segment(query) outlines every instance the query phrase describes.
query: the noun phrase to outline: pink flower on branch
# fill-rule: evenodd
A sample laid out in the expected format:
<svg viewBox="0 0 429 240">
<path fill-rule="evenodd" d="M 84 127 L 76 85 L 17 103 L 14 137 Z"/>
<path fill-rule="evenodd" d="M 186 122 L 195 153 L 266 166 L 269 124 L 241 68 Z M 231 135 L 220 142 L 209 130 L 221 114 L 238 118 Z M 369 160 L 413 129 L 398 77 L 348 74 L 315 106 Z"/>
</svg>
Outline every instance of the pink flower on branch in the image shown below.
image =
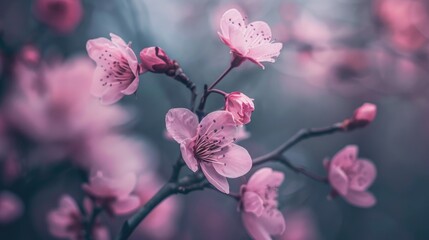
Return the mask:
<svg viewBox="0 0 429 240">
<path fill-rule="evenodd" d="M 255 108 L 254 107 L 253 99 L 252 99 L 248 97 L 244 94 L 240 92 L 234 92 L 227 94 L 225 97 L 225 110 L 231 113 L 233 116 L 237 124 L 242 125 L 249 123 L 251 120 L 251 115 Z"/>
<path fill-rule="evenodd" d="M 127 214 L 135 210 L 139 207 L 140 203 L 139 198 L 131 193 L 134 189 L 136 185 L 137 180 L 135 174 L 131 173 L 120 177 L 110 177 L 104 176 L 102 172 L 98 171 L 95 176 L 91 176 L 89 184 L 85 184 L 82 186 L 85 191 L 89 196 L 95 200 L 96 204 L 106 209 L 108 213 L 116 215 L 120 215 Z"/>
<path fill-rule="evenodd" d="M 272 40 L 271 30 L 267 23 L 260 21 L 253 22 L 249 24 L 245 24 L 245 20 L 239 11 L 235 9 L 230 9 L 223 14 L 220 23 L 220 32 L 218 32 L 221 41 L 230 48 L 233 55 L 232 64 L 234 66 L 238 66 L 247 59 L 264 68 L 261 62 L 275 62 L 275 57 L 278 57 L 282 48 L 282 43 L 274 43 Z"/>
<path fill-rule="evenodd" d="M 274 171 L 270 168 L 262 168 L 253 174 L 247 184 L 241 187 L 241 200 L 240 205 L 242 213 L 242 219 L 245 227 L 253 239 L 258 240 L 272 239 L 270 236 L 279 235 L 283 233 L 285 229 L 285 221 L 281 212 L 277 209 L 278 205 L 277 199 L 279 186 L 282 184 L 284 178 L 284 174 L 278 171 Z"/>
<path fill-rule="evenodd" d="M 125 43 L 123 39 L 116 35 L 111 33 L 111 41 L 105 38 L 100 38 L 89 40 L 86 46 L 88 54 L 97 64 L 97 67 L 94 74 L 91 92 L 94 96 L 99 97 L 104 104 L 111 104 L 117 102 L 125 95 L 130 95 L 136 92 L 139 84 L 139 75 L 147 71 L 139 66 L 137 58 L 135 54 L 128 44 Z"/>
<path fill-rule="evenodd" d="M 347 130 L 353 130 L 353 129 L 365 127 L 371 123 L 375 119 L 377 112 L 377 106 L 371 103 L 364 103 L 363 105 L 356 109 L 352 117 L 349 119 L 344 120 L 343 125 L 343 127 Z"/>
<path fill-rule="evenodd" d="M 252 160 L 247 150 L 242 147 L 235 144 L 236 138 L 237 126 L 231 113 L 224 111 L 216 111 L 209 114 L 199 123 L 196 115 L 187 109 L 181 108 L 170 109 L 166 116 L 166 126 L 167 130 L 173 139 L 180 144 L 182 156 L 185 162 L 190 169 L 195 172 L 200 167 L 209 182 L 222 192 L 229 193 L 229 185 L 226 178 L 237 178 L 247 173 L 251 168 L 252 164 Z"/>
<path fill-rule="evenodd" d="M 168 56 L 163 49 L 162 49 L 158 47 L 150 47 L 148 48 L 144 48 L 140 53 L 141 64 L 143 68 L 155 73 L 165 73 L 174 66 L 173 62 Z"/>
<path fill-rule="evenodd" d="M 328 172 L 329 181 L 334 190 L 334 195 L 337 194 L 341 195 L 349 203 L 359 207 L 371 207 L 376 203 L 376 199 L 373 194 L 367 191 L 369 187 L 373 182 L 377 174 L 376 172 L 376 168 L 373 163 L 367 160 L 357 158 L 358 152 L 358 147 L 354 145 L 348 145 L 337 153 L 332 159 L 331 161 L 325 160 L 324 165 Z"/>
</svg>

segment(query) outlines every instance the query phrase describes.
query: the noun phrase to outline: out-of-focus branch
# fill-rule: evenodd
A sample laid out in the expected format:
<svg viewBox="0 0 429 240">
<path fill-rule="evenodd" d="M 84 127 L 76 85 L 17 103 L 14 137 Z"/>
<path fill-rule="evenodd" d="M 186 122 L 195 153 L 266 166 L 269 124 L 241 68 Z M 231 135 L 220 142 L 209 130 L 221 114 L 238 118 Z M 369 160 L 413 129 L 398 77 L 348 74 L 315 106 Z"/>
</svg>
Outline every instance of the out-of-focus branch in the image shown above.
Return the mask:
<svg viewBox="0 0 429 240">
<path fill-rule="evenodd" d="M 286 157 L 283 156 L 280 158 L 276 160 L 292 170 L 305 176 L 316 181 L 324 183 L 328 183 L 328 179 L 325 177 L 317 175 L 305 169 L 306 168 L 296 166 L 291 163 Z"/>
<path fill-rule="evenodd" d="M 272 151 L 262 156 L 258 157 L 253 160 L 253 167 L 270 161 L 282 159 L 283 158 L 282 154 L 289 149 L 300 142 L 306 139 L 332 134 L 338 132 L 342 132 L 346 131 L 342 123 L 336 123 L 331 126 L 320 128 L 314 128 L 302 129 L 299 131 L 284 143 Z"/>
</svg>

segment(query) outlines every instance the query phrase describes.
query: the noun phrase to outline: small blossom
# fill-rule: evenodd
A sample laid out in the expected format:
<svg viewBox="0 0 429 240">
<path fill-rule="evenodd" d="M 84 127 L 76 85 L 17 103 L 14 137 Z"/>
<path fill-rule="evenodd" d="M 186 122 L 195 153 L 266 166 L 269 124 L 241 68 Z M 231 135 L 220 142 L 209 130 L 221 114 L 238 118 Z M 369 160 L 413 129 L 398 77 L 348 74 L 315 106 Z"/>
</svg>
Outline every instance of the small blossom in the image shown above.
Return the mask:
<svg viewBox="0 0 429 240">
<path fill-rule="evenodd" d="M 240 92 L 234 92 L 227 94 L 225 97 L 225 110 L 231 113 L 232 113 L 233 117 L 237 124 L 242 125 L 249 123 L 251 120 L 251 115 L 255 108 L 254 107 L 253 99 L 252 99 L 248 97 L 244 94 Z"/>
<path fill-rule="evenodd" d="M 86 46 L 88 54 L 97 64 L 97 67 L 94 74 L 91 92 L 94 96 L 99 97 L 104 104 L 111 104 L 117 102 L 125 95 L 130 95 L 136 92 L 139 84 L 139 74 L 141 74 L 145 71 L 139 67 L 136 55 L 130 47 L 118 36 L 111 33 L 111 41 L 105 38 L 100 38 L 89 40 Z"/>
<path fill-rule="evenodd" d="M 366 103 L 356 109 L 351 119 L 346 119 L 343 123 L 343 128 L 347 130 L 351 130 L 364 127 L 371 123 L 375 118 L 377 113 L 377 106 L 371 103 Z"/>
<path fill-rule="evenodd" d="M 331 161 L 325 160 L 324 165 L 328 172 L 328 178 L 331 185 L 334 189 L 334 194 L 338 194 L 351 204 L 360 207 L 371 207 L 376 203 L 376 199 L 373 194 L 367 191 L 369 187 L 373 182 L 377 174 L 376 172 L 376 168 L 373 163 L 367 160 L 357 158 L 358 152 L 358 147 L 354 145 L 349 145 L 341 150 L 333 157 Z"/>
<path fill-rule="evenodd" d="M 233 58 L 232 62 L 233 66 L 239 66 L 243 61 L 247 59 L 264 68 L 261 62 L 275 62 L 274 58 L 279 56 L 282 47 L 282 43 L 274 43 L 272 40 L 271 30 L 267 23 L 260 21 L 253 22 L 249 24 L 245 24 L 245 20 L 239 11 L 235 9 L 230 9 L 223 14 L 220 23 L 221 32 L 218 33 L 222 42 L 230 48 L 233 55 Z"/>
<path fill-rule="evenodd" d="M 166 128 L 169 133 L 180 145 L 182 156 L 185 162 L 190 169 L 196 172 L 200 166 L 202 170 L 209 182 L 222 192 L 229 193 L 229 185 L 226 178 L 237 178 L 247 173 L 250 169 L 252 165 L 252 160 L 247 150 L 242 147 L 235 144 L 237 127 L 234 121 L 232 114 L 226 111 L 216 111 L 209 114 L 199 123 L 196 115 L 187 109 L 181 108 L 176 108 L 170 110 L 166 115 Z"/>
<path fill-rule="evenodd" d="M 81 212 L 76 202 L 68 195 L 63 195 L 60 200 L 59 205 L 57 209 L 51 211 L 48 215 L 48 223 L 49 229 L 52 235 L 58 238 L 64 238 L 74 240 L 84 239 L 84 235 L 85 227 L 83 223 L 84 221 L 84 217 Z M 106 228 L 102 226 L 96 221 L 93 226 L 92 231 L 92 239 L 97 240 L 109 240 L 110 238 L 108 232 Z M 87 209 L 89 215 L 91 213 L 92 209 Z"/>
<path fill-rule="evenodd" d="M 110 214 L 120 215 L 127 214 L 137 209 L 140 204 L 139 198 L 131 193 L 134 189 L 137 180 L 135 174 L 131 173 L 120 177 L 110 177 L 104 176 L 102 172 L 98 171 L 95 175 L 90 178 L 89 184 L 84 184 L 83 187 L 86 193 L 92 197 L 98 205 L 105 208 Z"/>
<path fill-rule="evenodd" d="M 36 0 L 35 7 L 35 13 L 38 19 L 60 33 L 68 33 L 73 31 L 81 21 L 83 13 L 82 5 L 80 0 Z"/>
<path fill-rule="evenodd" d="M 141 64 L 143 68 L 155 73 L 166 73 L 166 71 L 170 69 L 174 64 L 172 60 L 168 57 L 164 50 L 158 47 L 148 47 L 150 48 L 145 48 L 140 52 Z"/>
<path fill-rule="evenodd" d="M 22 215 L 23 209 L 23 205 L 21 200 L 14 194 L 8 191 L 3 191 L 1 192 L 0 193 L 0 224 L 6 224 L 14 221 Z"/>
<path fill-rule="evenodd" d="M 241 186 L 241 200 L 240 204 L 242 215 L 242 219 L 245 227 L 253 239 L 258 240 L 273 239 L 269 236 L 279 235 L 283 233 L 285 229 L 285 221 L 281 212 L 277 209 L 278 205 L 277 199 L 278 195 L 278 187 L 282 184 L 284 177 L 283 173 L 276 171 L 274 171 L 270 168 L 262 168 L 253 174 L 246 185 Z"/>
</svg>

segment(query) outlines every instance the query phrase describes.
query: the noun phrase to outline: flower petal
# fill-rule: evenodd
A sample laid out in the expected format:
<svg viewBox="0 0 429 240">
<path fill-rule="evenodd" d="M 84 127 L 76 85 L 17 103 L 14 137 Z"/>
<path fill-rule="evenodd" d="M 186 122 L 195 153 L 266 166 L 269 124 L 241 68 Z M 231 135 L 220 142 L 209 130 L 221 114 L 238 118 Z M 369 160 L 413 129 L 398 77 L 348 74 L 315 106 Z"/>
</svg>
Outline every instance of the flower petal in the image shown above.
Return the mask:
<svg viewBox="0 0 429 240">
<path fill-rule="evenodd" d="M 260 216 L 262 215 L 264 209 L 263 204 L 264 203 L 260 196 L 257 194 L 253 192 L 248 191 L 246 192 L 245 192 L 242 198 L 243 208 L 245 212 L 252 213 L 259 217 Z"/>
<path fill-rule="evenodd" d="M 348 168 L 352 166 L 357 159 L 358 151 L 358 147 L 355 145 L 348 145 L 339 151 L 332 159 L 330 166 L 331 168 L 334 167 Z"/>
<path fill-rule="evenodd" d="M 244 19 L 240 12 L 236 9 L 230 9 L 224 13 L 220 21 L 220 26 L 221 32 L 224 38 L 229 39 L 229 26 L 232 25 L 238 28 L 244 28 L 245 26 Z"/>
<path fill-rule="evenodd" d="M 277 188 L 280 186 L 284 179 L 284 175 L 283 173 L 278 171 L 274 171 L 270 168 L 265 167 L 267 168 L 262 168 L 257 171 L 253 174 L 249 180 L 247 185 L 246 188 L 253 191 L 260 192 L 259 190 L 265 190 L 266 186 L 270 186 L 272 188 Z"/>
<path fill-rule="evenodd" d="M 135 93 L 137 91 L 139 83 L 139 77 L 136 77 L 129 86 L 125 89 L 120 92 L 126 95 L 131 95 Z"/>
<path fill-rule="evenodd" d="M 197 116 L 189 110 L 184 108 L 175 108 L 169 110 L 166 115 L 165 119 L 166 125 L 166 129 L 173 139 L 179 143 L 181 143 L 185 140 L 191 138 L 195 136 L 197 132 L 198 120 Z"/>
<path fill-rule="evenodd" d="M 374 206 L 376 204 L 376 200 L 375 196 L 371 193 L 366 191 L 354 191 L 350 190 L 344 198 L 351 204 L 359 207 L 363 207 L 365 208 Z"/>
<path fill-rule="evenodd" d="M 196 159 L 195 159 L 193 147 L 193 139 L 185 139 L 180 145 L 180 146 L 182 157 L 189 168 L 194 172 L 196 172 L 198 169 L 198 163 Z"/>
<path fill-rule="evenodd" d="M 205 162 L 201 163 L 201 168 L 208 181 L 220 191 L 228 194 L 229 192 L 229 185 L 226 178 L 218 173 L 210 163 L 203 163 Z"/>
<path fill-rule="evenodd" d="M 138 208 L 140 204 L 140 201 L 138 197 L 136 196 L 127 196 L 129 197 L 113 202 L 110 206 L 113 212 L 117 215 L 122 215 L 127 214 L 132 212 Z"/>
<path fill-rule="evenodd" d="M 217 172 L 222 175 L 229 178 L 236 178 L 244 175 L 251 169 L 252 165 L 252 159 L 246 149 L 238 145 L 234 144 L 229 144 L 231 145 L 225 147 L 219 152 L 215 153 L 215 157 L 217 157 L 218 161 L 225 164 L 215 164 L 213 165 Z"/>
<path fill-rule="evenodd" d="M 260 222 L 266 231 L 271 235 L 279 235 L 283 233 L 285 229 L 285 221 L 283 216 L 281 212 L 277 209 L 268 209 L 270 210 L 265 210 L 262 215 L 259 219 Z"/>
<path fill-rule="evenodd" d="M 357 160 L 356 162 L 352 168 L 352 173 L 348 174 L 350 183 L 350 188 L 357 191 L 363 191 L 367 189 L 373 182 L 374 181 L 377 174 L 375 165 L 371 162 L 367 160 Z"/>
<path fill-rule="evenodd" d="M 205 116 L 202 120 L 199 126 L 198 132 L 198 136 L 207 138 L 211 141 L 217 141 L 219 147 L 227 146 L 233 142 L 236 141 L 237 127 L 232 114 L 226 111 L 217 111 L 209 113 L 206 117 Z"/>
<path fill-rule="evenodd" d="M 340 193 L 342 195 L 346 195 L 348 190 L 349 185 L 348 187 L 349 182 L 346 174 L 338 167 L 331 167 L 331 169 L 329 172 L 328 176 L 330 184 L 332 185 L 334 189 Z"/>
<path fill-rule="evenodd" d="M 105 198 L 113 197 L 118 198 L 128 196 L 133 190 L 136 184 L 137 180 L 135 174 L 131 173 L 125 175 L 120 177 L 108 177 L 104 176 L 102 172 L 98 171 L 95 176 L 90 178 L 90 184 L 84 184 L 83 186 L 84 190 L 88 192 L 91 195 L 97 197 L 107 197 Z"/>
<path fill-rule="evenodd" d="M 252 238 L 256 240 L 270 240 L 272 239 L 269 234 L 268 232 L 260 222 L 257 216 L 251 213 L 242 213 L 242 220 L 245 227 L 247 231 Z"/>
</svg>

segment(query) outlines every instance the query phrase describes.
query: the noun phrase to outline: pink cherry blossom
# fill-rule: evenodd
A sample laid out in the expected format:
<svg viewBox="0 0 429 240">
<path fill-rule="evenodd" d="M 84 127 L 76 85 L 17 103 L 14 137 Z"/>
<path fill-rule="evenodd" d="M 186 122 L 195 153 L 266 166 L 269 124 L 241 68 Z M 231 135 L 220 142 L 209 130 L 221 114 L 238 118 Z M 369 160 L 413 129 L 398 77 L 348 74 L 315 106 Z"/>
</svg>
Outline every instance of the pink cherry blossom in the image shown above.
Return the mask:
<svg viewBox="0 0 429 240">
<path fill-rule="evenodd" d="M 6 224 L 14 221 L 22 215 L 23 211 L 23 205 L 21 200 L 14 193 L 7 191 L 1 191 L 0 194 L 0 224 Z"/>
<path fill-rule="evenodd" d="M 102 174 L 104 173 L 97 171 L 95 175 L 90 178 L 89 184 L 84 184 L 83 188 L 87 194 L 91 196 L 95 200 L 97 204 L 103 207 L 111 214 L 120 215 L 127 214 L 135 210 L 140 204 L 138 197 L 130 193 L 134 190 L 137 180 L 135 174 L 131 173 L 120 177 L 109 177 Z"/>
<path fill-rule="evenodd" d="M 94 96 L 99 97 L 104 104 L 111 104 L 117 102 L 125 95 L 130 95 L 136 92 L 139 84 L 139 75 L 146 71 L 140 68 L 135 54 L 128 44 L 125 43 L 123 39 L 116 35 L 111 33 L 111 41 L 105 38 L 101 38 L 93 39 L 88 41 L 86 47 L 89 56 L 98 64 L 94 74 L 92 88 L 91 92 Z"/>
<path fill-rule="evenodd" d="M 170 69 L 173 64 L 173 62 L 167 55 L 164 50 L 158 47 L 148 47 L 150 48 L 145 48 L 140 52 L 141 66 L 149 71 L 157 73 L 164 73 L 169 69 Z"/>
<path fill-rule="evenodd" d="M 166 116 L 166 128 L 169 133 L 180 145 L 182 156 L 185 162 L 190 169 L 195 172 L 200 167 L 209 182 L 222 192 L 229 193 L 229 185 L 226 178 L 237 178 L 247 173 L 250 169 L 252 165 L 252 160 L 247 150 L 242 147 L 235 144 L 237 127 L 232 114 L 226 111 L 217 111 L 210 113 L 199 123 L 196 115 L 187 109 L 181 108 L 170 109 Z"/>
<path fill-rule="evenodd" d="M 73 31 L 77 26 L 80 22 L 83 14 L 81 0 L 36 0 L 35 5 L 35 13 L 38 19 L 60 33 L 68 33 Z"/>
<path fill-rule="evenodd" d="M 353 117 L 353 120 L 356 121 L 360 121 L 369 123 L 373 121 L 375 119 L 377 111 L 377 106 L 371 103 L 364 103 L 362 106 L 355 110 Z"/>
<path fill-rule="evenodd" d="M 349 203 L 359 207 L 371 207 L 376 203 L 376 199 L 373 194 L 367 191 L 369 187 L 373 182 L 377 174 L 376 172 L 376 168 L 373 163 L 367 160 L 357 158 L 358 152 L 358 147 L 354 145 L 348 145 L 341 150 L 333 157 L 331 161 L 325 160 L 324 165 L 328 172 L 329 181 L 335 192 L 342 196 Z"/>
<path fill-rule="evenodd" d="M 227 94 L 225 97 L 225 110 L 231 113 L 233 116 L 237 124 L 242 125 L 249 123 L 251 120 L 251 115 L 255 108 L 254 107 L 253 99 L 252 99 L 248 97 L 244 94 L 240 92 L 234 92 Z"/>
<path fill-rule="evenodd" d="M 218 33 L 222 42 L 230 48 L 233 55 L 232 65 L 239 66 L 243 61 L 247 59 L 264 68 L 261 62 L 275 62 L 274 58 L 279 56 L 282 47 L 282 43 L 274 43 L 272 40 L 271 30 L 267 23 L 260 21 L 253 22 L 249 24 L 245 24 L 245 20 L 239 11 L 235 9 L 230 9 L 224 13 L 220 21 L 220 31 Z"/>
<path fill-rule="evenodd" d="M 49 230 L 52 235 L 59 238 L 64 238 L 72 240 L 77 240 L 84 239 L 84 231 L 86 230 L 84 224 L 83 225 L 84 218 L 77 204 L 71 196 L 67 195 L 63 195 L 60 200 L 58 208 L 50 212 L 47 217 Z M 96 221 L 92 229 L 92 239 L 97 240 L 109 240 L 110 238 L 107 229 Z M 86 209 L 88 212 L 88 214 L 91 214 L 92 209 Z"/>
<path fill-rule="evenodd" d="M 277 209 L 278 205 L 277 199 L 279 186 L 283 183 L 284 176 L 282 172 L 274 171 L 270 168 L 262 168 L 253 174 L 247 184 L 241 187 L 241 200 L 240 204 L 242 213 L 242 219 L 245 227 L 253 239 L 258 240 L 268 240 L 272 239 L 271 236 L 279 235 L 283 233 L 285 229 L 285 221 L 281 212 Z"/>
</svg>

